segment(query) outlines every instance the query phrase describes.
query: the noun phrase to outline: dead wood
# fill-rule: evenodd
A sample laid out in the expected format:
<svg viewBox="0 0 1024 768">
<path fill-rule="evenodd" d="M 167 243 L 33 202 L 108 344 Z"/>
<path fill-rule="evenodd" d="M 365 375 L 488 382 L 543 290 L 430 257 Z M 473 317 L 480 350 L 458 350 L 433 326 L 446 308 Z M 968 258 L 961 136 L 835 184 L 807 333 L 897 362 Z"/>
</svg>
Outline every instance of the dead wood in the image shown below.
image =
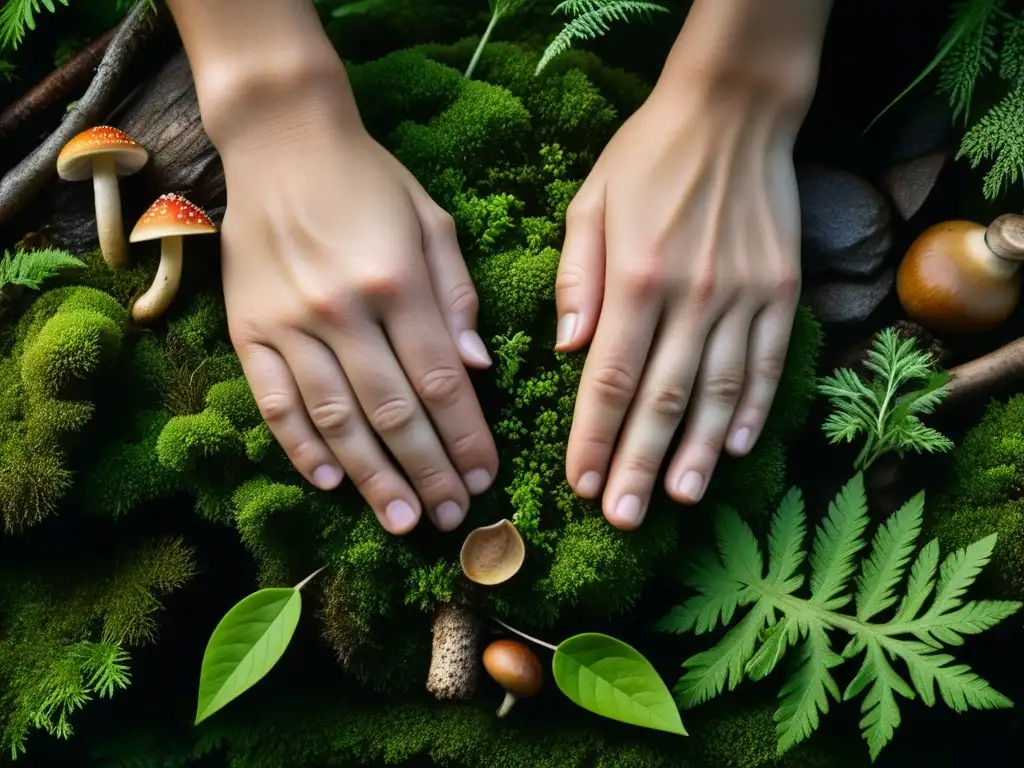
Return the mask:
<svg viewBox="0 0 1024 768">
<path fill-rule="evenodd" d="M 948 384 L 949 393 L 944 402 L 946 405 L 972 399 L 979 400 L 1019 387 L 1024 380 L 1024 339 L 1017 339 L 979 358 L 950 369 L 951 378 Z"/>
</svg>

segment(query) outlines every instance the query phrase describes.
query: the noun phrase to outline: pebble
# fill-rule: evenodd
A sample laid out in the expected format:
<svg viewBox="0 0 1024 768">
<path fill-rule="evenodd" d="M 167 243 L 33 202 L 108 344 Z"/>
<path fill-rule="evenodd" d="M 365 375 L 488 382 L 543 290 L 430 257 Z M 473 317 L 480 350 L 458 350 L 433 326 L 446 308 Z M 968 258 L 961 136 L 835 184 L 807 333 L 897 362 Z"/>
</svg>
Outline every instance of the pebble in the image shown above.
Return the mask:
<svg viewBox="0 0 1024 768">
<path fill-rule="evenodd" d="M 874 275 L 883 265 L 892 247 L 891 216 L 888 204 L 882 194 L 866 180 L 846 170 L 822 166 L 808 166 L 797 169 L 802 225 L 802 263 L 805 274 L 832 272 L 850 276 L 863 277 Z"/>
<path fill-rule="evenodd" d="M 864 280 L 839 277 L 825 280 L 817 284 L 808 286 L 804 291 L 803 300 L 823 323 L 843 324 L 864 322 L 885 299 L 893 289 L 896 269 L 890 266 L 874 277 Z"/>
<path fill-rule="evenodd" d="M 933 191 L 949 156 L 945 150 L 938 150 L 916 158 L 905 161 L 890 168 L 883 177 L 882 184 L 891 199 L 898 214 L 907 222 L 918 213 Z"/>
</svg>

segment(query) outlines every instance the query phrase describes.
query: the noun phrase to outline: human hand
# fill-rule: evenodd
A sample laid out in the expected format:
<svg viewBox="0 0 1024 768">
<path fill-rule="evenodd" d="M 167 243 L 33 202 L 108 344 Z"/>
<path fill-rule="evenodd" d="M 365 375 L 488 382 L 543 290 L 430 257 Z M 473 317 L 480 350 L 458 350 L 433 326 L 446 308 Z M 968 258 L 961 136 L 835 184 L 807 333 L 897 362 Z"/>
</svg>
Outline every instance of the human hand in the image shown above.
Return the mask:
<svg viewBox="0 0 1024 768">
<path fill-rule="evenodd" d="M 431 200 L 411 174 L 354 121 L 334 120 L 330 110 L 289 108 L 247 123 L 251 129 L 217 127 L 229 137 L 217 143 L 225 168 L 229 202 L 222 226 L 223 283 L 231 338 L 264 419 L 296 468 L 314 485 L 328 491 L 348 475 L 388 531 L 402 535 L 417 525 L 423 507 L 438 529 L 451 530 L 463 521 L 471 495 L 485 491 L 497 472 L 497 452 L 464 365 L 483 368 L 491 361 L 475 329 L 477 297 L 459 249 L 452 219 Z"/>
<path fill-rule="evenodd" d="M 697 80 L 685 88 L 661 84 L 611 140 L 568 210 L 566 236 L 557 280 L 558 350 L 572 351 L 593 340 L 582 375 L 566 459 L 567 480 L 581 497 L 601 499 L 605 517 L 619 529 L 634 529 L 642 522 L 660 467 L 685 414 L 685 427 L 663 483 L 671 498 L 690 505 L 700 501 L 723 448 L 736 457 L 749 453 L 764 425 L 781 373 L 800 289 L 799 211 L 792 149 L 803 113 L 749 90 L 703 87 Z"/>
</svg>

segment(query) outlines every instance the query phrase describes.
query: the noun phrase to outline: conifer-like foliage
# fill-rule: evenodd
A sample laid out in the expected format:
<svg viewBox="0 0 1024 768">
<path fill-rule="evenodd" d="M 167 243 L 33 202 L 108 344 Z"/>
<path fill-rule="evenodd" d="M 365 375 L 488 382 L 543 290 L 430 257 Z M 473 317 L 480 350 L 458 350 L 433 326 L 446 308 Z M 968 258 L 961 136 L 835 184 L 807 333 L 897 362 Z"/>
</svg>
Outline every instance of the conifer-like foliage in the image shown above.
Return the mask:
<svg viewBox="0 0 1024 768">
<path fill-rule="evenodd" d="M 540 73 L 555 57 L 571 48 L 573 42 L 586 39 L 592 39 L 601 36 L 609 31 L 611 23 L 617 21 L 627 23 L 638 18 L 646 18 L 652 13 L 669 11 L 663 5 L 647 0 L 563 0 L 554 9 L 554 13 L 562 12 L 573 16 L 547 47 L 537 65 L 536 72 Z"/>
<path fill-rule="evenodd" d="M 940 563 L 939 542 L 933 538 L 913 557 L 922 524 L 924 493 L 914 496 L 876 530 L 867 556 L 857 565 L 857 555 L 864 549 L 869 521 L 862 473 L 855 474 L 830 505 L 827 517 L 816 527 L 811 552 L 805 550 L 806 518 L 800 490 L 792 489 L 779 505 L 769 531 L 767 569 L 755 534 L 734 510 L 722 507 L 716 519 L 717 556 L 708 554 L 699 560 L 687 582 L 698 592 L 657 624 L 659 631 L 706 633 L 732 624 L 739 608 L 750 608 L 716 645 L 683 662 L 686 672 L 674 690 L 681 707 L 694 707 L 746 679 L 761 680 L 774 671 L 788 654 L 791 661 L 775 717 L 780 755 L 810 736 L 833 701 L 850 701 L 863 693 L 860 725 L 873 761 L 892 738 L 901 718 L 897 695 L 934 707 L 938 696 L 953 710 L 1006 708 L 1012 702 L 944 649 L 963 644 L 965 635 L 979 634 L 1020 610 L 1021 602 L 963 599 L 990 558 L 996 541 L 995 533 L 949 555 Z M 832 670 L 860 656 L 859 670 L 842 692 Z M 802 567 L 810 560 L 809 589 Z M 833 644 L 845 634 L 849 638 L 844 647 Z"/>
<path fill-rule="evenodd" d="M 25 287 L 38 290 L 46 279 L 56 276 L 65 269 L 86 267 L 83 262 L 66 251 L 58 249 L 43 249 L 31 251 L 19 251 L 14 254 L 7 252 L 0 258 L 0 290 L 8 285 Z"/>
<path fill-rule="evenodd" d="M 855 469 L 865 469 L 884 453 L 892 451 L 901 455 L 908 450 L 919 452 L 943 452 L 952 447 L 952 442 L 939 432 L 923 424 L 918 417 L 931 413 L 947 394 L 948 373 L 936 370 L 932 355 L 919 349 L 914 338 L 901 336 L 894 328 L 886 328 L 877 335 L 863 365 L 875 376 L 866 382 L 853 369 L 841 368 L 821 380 L 818 390 L 828 397 L 834 409 L 822 426 L 832 443 L 851 442 L 863 433 L 866 441 L 854 464 Z"/>
</svg>

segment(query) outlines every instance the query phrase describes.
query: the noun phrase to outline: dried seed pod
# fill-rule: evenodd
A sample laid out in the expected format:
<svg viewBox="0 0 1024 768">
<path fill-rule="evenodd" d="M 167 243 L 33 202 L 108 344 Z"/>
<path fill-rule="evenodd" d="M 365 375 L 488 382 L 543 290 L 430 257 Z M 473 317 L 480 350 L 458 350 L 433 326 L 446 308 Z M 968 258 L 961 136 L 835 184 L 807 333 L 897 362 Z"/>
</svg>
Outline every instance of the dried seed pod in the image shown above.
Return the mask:
<svg viewBox="0 0 1024 768">
<path fill-rule="evenodd" d="M 463 545 L 460 556 L 462 569 L 467 578 L 476 583 L 491 586 L 507 581 L 519 571 L 525 559 L 525 543 L 511 520 L 503 519 L 495 524 L 475 529 L 467 537 Z"/>
</svg>

